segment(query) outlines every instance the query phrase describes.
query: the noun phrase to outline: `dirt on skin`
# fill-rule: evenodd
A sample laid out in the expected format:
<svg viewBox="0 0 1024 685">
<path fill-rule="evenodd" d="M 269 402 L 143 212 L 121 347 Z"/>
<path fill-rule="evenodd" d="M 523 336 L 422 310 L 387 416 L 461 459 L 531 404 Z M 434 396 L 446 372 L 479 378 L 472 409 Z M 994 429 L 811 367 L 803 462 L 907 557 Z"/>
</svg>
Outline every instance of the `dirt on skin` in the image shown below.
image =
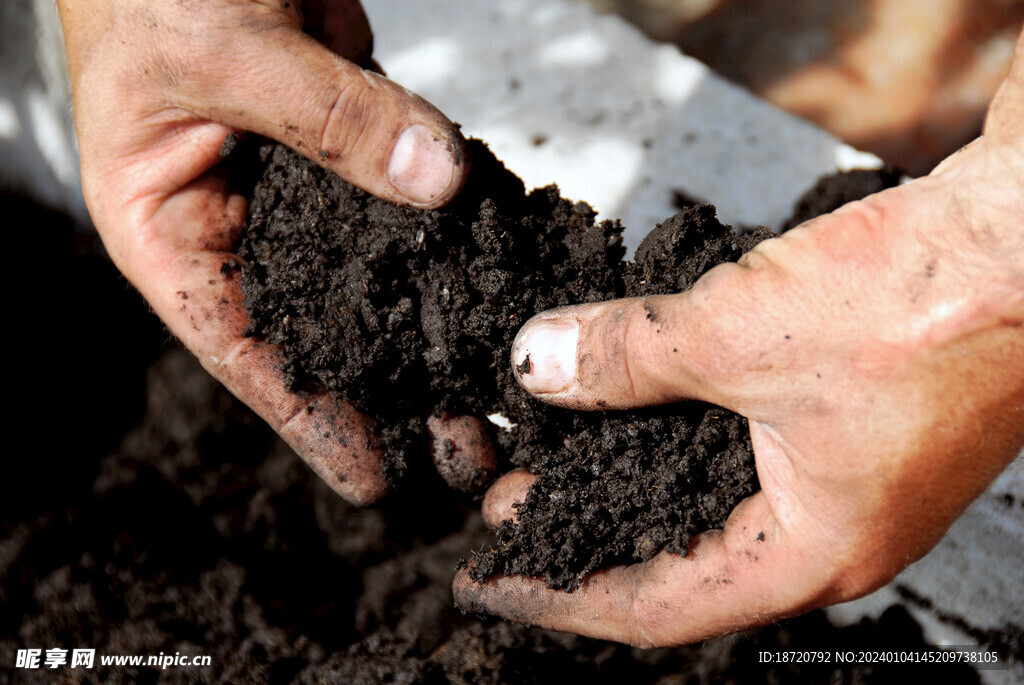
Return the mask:
<svg viewBox="0 0 1024 685">
<path fill-rule="evenodd" d="M 617 222 L 597 222 L 590 206 L 564 200 L 553 186 L 526 194 L 521 181 L 505 169 L 478 140 L 473 142 L 470 181 L 455 203 L 435 212 L 401 208 L 369 196 L 282 146 L 266 145 L 258 153 L 266 168 L 253 193 L 248 229 L 238 254 L 245 260 L 242 281 L 253 334 L 282 347 L 287 380 L 295 390 L 318 383 L 352 401 L 381 427 L 390 477 L 399 482 L 410 460 L 426 453 L 425 416 L 442 412 L 478 416 L 501 412 L 516 428 L 492 433 L 491 437 L 511 464 L 528 468 L 540 477 L 520 511 L 520 523 L 501 526 L 496 550 L 477 555 L 473 576 L 481 580 L 495 573 L 544 576 L 551 587 L 572 590 L 584 574 L 609 565 L 644 561 L 663 548 L 684 555 L 691 535 L 721 525 L 738 502 L 758 489 L 746 422 L 728 411 L 695 403 L 632 412 L 575 412 L 555 409 L 530 398 L 515 381 L 507 357 L 513 339 L 523 322 L 539 311 L 562 305 L 683 291 L 714 265 L 735 259 L 769 233 L 763 230 L 740 238 L 716 220 L 713 206 L 687 208 L 652 231 L 631 263 L 622 262 L 621 227 Z M 658 327 L 657 312 L 651 309 L 649 323 Z"/>
</svg>

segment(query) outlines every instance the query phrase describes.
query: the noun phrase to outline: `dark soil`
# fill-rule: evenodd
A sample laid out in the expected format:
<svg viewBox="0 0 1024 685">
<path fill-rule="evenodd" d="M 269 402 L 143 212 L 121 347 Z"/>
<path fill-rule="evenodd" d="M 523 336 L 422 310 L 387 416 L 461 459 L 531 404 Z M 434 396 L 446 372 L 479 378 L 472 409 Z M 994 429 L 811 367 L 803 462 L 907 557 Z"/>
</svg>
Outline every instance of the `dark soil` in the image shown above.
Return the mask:
<svg viewBox="0 0 1024 685">
<path fill-rule="evenodd" d="M 544 576 L 551 587 L 572 590 L 586 573 L 605 566 L 646 560 L 663 548 L 684 555 L 691 534 L 721 526 L 735 505 L 758 488 L 745 420 L 724 410 L 694 403 L 642 411 L 580 413 L 551 408 L 530 398 L 514 380 L 507 355 L 520 324 L 539 311 L 562 305 L 682 291 L 714 265 L 735 259 L 769 232 L 739 237 L 716 220 L 713 206 L 688 207 L 652 231 L 631 263 L 622 263 L 621 226 L 615 222 L 597 223 L 589 205 L 562 200 L 554 186 L 526 194 L 522 185 L 480 142 L 474 142 L 472 176 L 456 203 L 437 212 L 401 208 L 369 196 L 281 146 L 265 145 L 259 155 L 267 167 L 253 194 L 249 227 L 239 253 L 244 258 L 243 287 L 252 323 L 249 332 L 282 346 L 287 380 L 296 389 L 319 383 L 350 400 L 382 426 L 390 478 L 401 479 L 407 455 L 426 454 L 425 416 L 443 411 L 483 416 L 499 411 L 517 426 L 491 435 L 511 462 L 541 476 L 519 513 L 520 525 L 506 524 L 498 531 L 499 549 L 478 556 L 473 576 L 481 580 L 497 572 Z"/>
<path fill-rule="evenodd" d="M 919 628 L 901 607 L 848 628 L 832 627 L 820 611 L 762 629 L 682 648 L 646 650 L 463 616 L 451 606 L 450 586 L 457 557 L 488 539 L 477 513 L 437 480 L 380 509 L 356 509 L 339 500 L 264 424 L 207 375 L 192 357 L 168 346 L 167 336 L 87 235 L 74 233 L 64 220 L 0 194 L 0 206 L 38 229 L 12 236 L 24 254 L 47 254 L 53 266 L 46 285 L 70 306 L 62 317 L 33 298 L 19 320 L 35 338 L 22 354 L 35 382 L 22 385 L 30 393 L 15 426 L 34 448 L 10 451 L 3 495 L 4 526 L 0 535 L 0 683 L 381 683 L 482 683 L 549 682 L 713 683 L 724 682 L 826 683 L 906 682 L 907 674 L 929 681 L 979 682 L 976 673 L 958 665 L 758 663 L 760 650 L 913 650 L 923 646 Z M 95 668 L 14 669 L 16 649 L 96 648 Z M 100 667 L 101 655 L 160 654 L 211 655 L 211 667 Z"/>
<path fill-rule="evenodd" d="M 831 174 L 823 177 L 799 199 L 794 208 L 793 215 L 783 224 L 783 232 L 813 218 L 830 212 L 850 202 L 898 185 L 904 173 L 893 167 L 886 166 L 876 170 L 856 170 Z"/>
</svg>

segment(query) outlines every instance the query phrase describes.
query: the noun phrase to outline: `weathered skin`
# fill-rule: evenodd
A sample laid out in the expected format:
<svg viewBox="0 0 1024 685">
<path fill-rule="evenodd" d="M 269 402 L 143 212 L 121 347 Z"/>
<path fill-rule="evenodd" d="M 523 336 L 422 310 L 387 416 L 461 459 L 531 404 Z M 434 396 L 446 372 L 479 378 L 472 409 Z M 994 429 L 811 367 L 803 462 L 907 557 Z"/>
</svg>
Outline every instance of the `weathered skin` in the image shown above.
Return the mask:
<svg viewBox="0 0 1024 685">
<path fill-rule="evenodd" d="M 648 646 L 690 642 L 862 596 L 878 588 L 933 547 L 955 519 L 1017 454 L 1024 442 L 1024 37 L 1020 38 L 1013 70 L 991 106 L 983 138 L 946 160 L 929 176 L 852 204 L 757 247 L 739 263 L 716 267 L 686 293 L 643 300 L 622 300 L 545 312 L 523 326 L 511 362 L 524 386 L 546 402 L 569 408 L 634 407 L 693 398 L 721 405 L 748 417 L 762 491 L 740 503 L 722 530 L 701 534 L 685 558 L 662 553 L 646 563 L 594 573 L 574 594 L 548 590 L 542 580 L 500 576 L 480 585 L 461 572 L 453 587 L 460 606 L 540 626 Z M 490 522 L 510 515 L 531 481 L 520 474 L 497 481 L 486 501 Z M 556 320 L 578 322 L 578 342 L 563 332 L 575 327 L 551 323 Z"/>
<path fill-rule="evenodd" d="M 463 183 L 467 164 L 458 129 L 431 105 L 383 77 L 357 65 L 369 63 L 372 41 L 368 23 L 358 1 L 263 2 L 148 0 L 60 0 L 73 89 L 85 196 L 91 215 L 114 262 L 171 330 L 211 373 L 266 420 L 340 494 L 358 505 L 374 502 L 386 492 L 370 424 L 350 407 L 322 395 L 302 398 L 284 391 L 275 349 L 242 335 L 246 322 L 232 249 L 243 226 L 247 200 L 231 190 L 224 172 L 215 168 L 224 137 L 237 130 L 254 131 L 289 145 L 353 183 L 388 200 L 421 207 L 438 207 L 454 197 Z M 302 32 L 303 10 L 323 40 L 323 46 Z M 412 130 L 412 146 L 401 147 L 402 132 Z"/>
</svg>

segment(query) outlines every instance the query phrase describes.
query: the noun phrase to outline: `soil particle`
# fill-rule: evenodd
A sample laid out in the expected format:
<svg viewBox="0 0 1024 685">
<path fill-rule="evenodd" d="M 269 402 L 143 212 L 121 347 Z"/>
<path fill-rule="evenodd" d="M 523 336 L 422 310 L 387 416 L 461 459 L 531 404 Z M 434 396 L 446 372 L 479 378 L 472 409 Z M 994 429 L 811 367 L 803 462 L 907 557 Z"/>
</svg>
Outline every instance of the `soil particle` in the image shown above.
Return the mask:
<svg viewBox="0 0 1024 685">
<path fill-rule="evenodd" d="M 221 266 L 220 272 L 226 279 L 230 279 L 235 272 L 241 271 L 242 267 L 235 261 L 226 261 Z"/>
<path fill-rule="evenodd" d="M 220 157 L 227 157 L 232 154 L 239 142 L 241 136 L 236 132 L 232 132 L 225 137 L 219 152 Z"/>
</svg>

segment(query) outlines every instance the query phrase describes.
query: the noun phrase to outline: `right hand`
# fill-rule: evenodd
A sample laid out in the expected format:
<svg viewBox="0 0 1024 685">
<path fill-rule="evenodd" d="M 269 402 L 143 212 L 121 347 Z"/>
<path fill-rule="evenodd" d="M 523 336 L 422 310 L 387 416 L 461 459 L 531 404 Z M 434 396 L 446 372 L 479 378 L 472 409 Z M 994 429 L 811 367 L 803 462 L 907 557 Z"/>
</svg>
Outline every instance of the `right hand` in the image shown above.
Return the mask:
<svg viewBox="0 0 1024 685">
<path fill-rule="evenodd" d="M 769 622 L 872 592 L 931 549 L 965 508 L 1021 450 L 1024 435 L 1024 35 L 1014 69 L 991 108 L 984 137 L 946 161 L 929 176 L 848 205 L 756 247 L 737 263 L 714 267 L 686 293 L 580 305 L 543 312 L 524 324 L 512 348 L 512 364 L 522 385 L 539 399 L 569 409 L 623 409 L 696 398 L 728 408 L 748 418 L 761 491 L 739 503 L 721 530 L 699 534 L 683 557 L 663 551 L 644 563 L 595 571 L 572 593 L 549 589 L 543 579 L 497 576 L 477 584 L 464 569 L 454 581 L 454 596 L 461 607 L 539 626 L 650 647 L 684 643 Z M 517 515 L 513 504 L 524 501 L 534 477 L 517 470 L 499 480 L 484 499 L 484 517 L 492 526 Z"/>
<path fill-rule="evenodd" d="M 239 261 L 231 252 L 243 230 L 247 203 L 217 166 L 222 142 L 234 131 L 252 131 L 280 141 L 365 190 L 393 202 L 423 208 L 442 206 L 459 192 L 467 171 L 464 142 L 457 128 L 429 103 L 361 65 L 371 64 L 372 35 L 361 5 L 353 0 L 251 0 L 59 0 L 74 97 L 85 199 L 110 257 L 171 330 L 214 376 L 260 415 L 342 496 L 358 505 L 372 503 L 386 492 L 370 421 L 347 404 L 322 393 L 300 397 L 285 390 L 276 349 L 241 334 L 247 322 L 236 271 L 221 268 Z M 465 451 L 461 463 L 472 469 L 488 458 L 489 449 L 478 447 L 479 420 L 464 417 L 430 423 L 436 444 L 444 445 L 449 438 Z M 303 33 L 303 14 L 324 44 Z"/>
</svg>

